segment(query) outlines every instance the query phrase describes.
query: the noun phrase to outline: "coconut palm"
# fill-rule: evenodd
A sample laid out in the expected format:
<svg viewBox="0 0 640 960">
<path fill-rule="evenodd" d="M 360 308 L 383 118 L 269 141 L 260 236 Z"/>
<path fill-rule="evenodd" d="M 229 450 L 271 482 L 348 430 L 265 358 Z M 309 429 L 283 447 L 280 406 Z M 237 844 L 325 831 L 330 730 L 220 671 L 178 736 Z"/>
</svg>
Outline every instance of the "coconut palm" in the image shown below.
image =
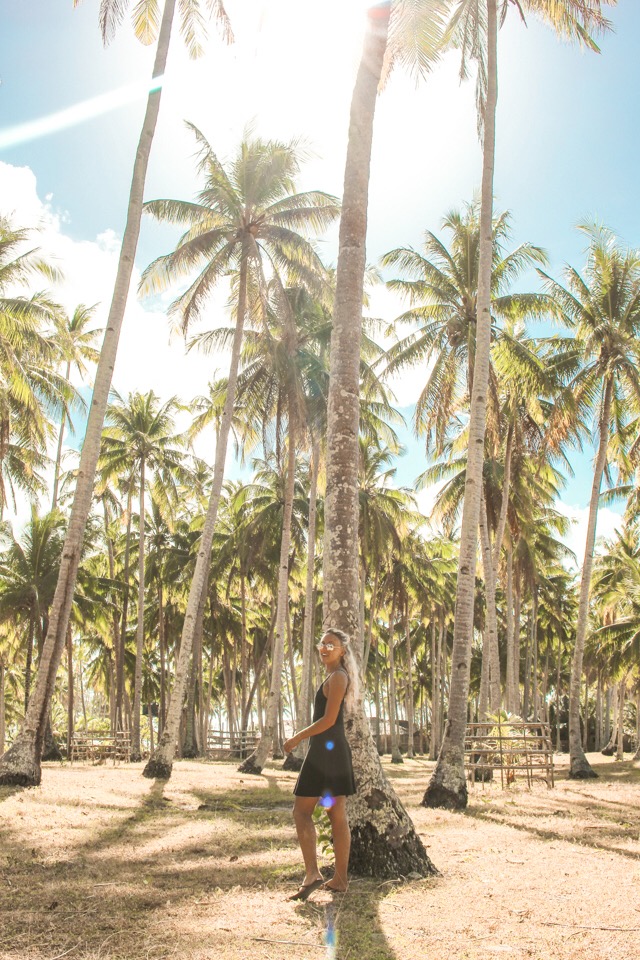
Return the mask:
<svg viewBox="0 0 640 960">
<path fill-rule="evenodd" d="M 425 805 L 457 808 L 466 807 L 467 792 L 464 768 L 464 741 L 466 725 L 472 637 L 478 525 L 480 517 L 485 431 L 490 358 L 493 191 L 498 74 L 497 70 L 498 0 L 460 0 L 448 28 L 447 40 L 462 51 L 461 75 L 465 76 L 471 60 L 477 62 L 477 81 L 478 125 L 483 151 L 480 208 L 480 241 L 478 275 L 477 320 L 473 385 L 470 402 L 468 436 L 468 462 L 465 481 L 465 497 L 462 520 L 452 663 L 456 665 L 451 679 L 448 723 L 438 761 L 424 798 Z M 596 50 L 598 49 L 589 32 L 606 29 L 608 23 L 601 14 L 602 0 L 562 0 L 550 4 L 542 0 L 518 0 L 516 5 L 523 18 L 525 10 L 530 10 L 551 24 L 558 33 Z M 503 20 L 509 7 L 505 3 L 502 8 Z"/>
<path fill-rule="evenodd" d="M 29 230 L 15 228 L 2 216 L 0 225 L 0 518 L 16 487 L 33 499 L 45 487 L 40 472 L 46 465 L 46 445 L 53 431 L 48 414 L 66 409 L 71 393 L 67 380 L 56 372 L 61 357 L 60 346 L 54 334 L 60 307 L 42 293 L 27 295 L 35 280 L 56 281 L 60 275 L 40 254 L 38 248 L 28 247 L 31 239 Z"/>
<path fill-rule="evenodd" d="M 330 355 L 330 382 L 327 425 L 327 487 L 323 565 L 323 629 L 340 628 L 359 640 L 360 576 L 358 533 L 358 428 L 360 412 L 360 365 L 368 190 L 375 107 L 389 34 L 390 2 L 370 8 L 362 56 L 352 97 L 344 185 Z M 386 877 L 411 872 L 426 875 L 434 870 L 407 814 L 383 774 L 368 723 L 360 702 L 345 723 L 351 748 L 358 793 L 347 802 L 352 842 L 349 866 L 358 872 Z M 433 40 L 438 25 L 436 18 L 421 21 L 421 40 Z M 381 800 L 374 811 L 369 799 L 374 792 Z M 402 24 L 402 19 L 395 19 L 394 30 Z M 432 13 L 438 4 L 429 4 Z M 415 45 L 423 49 L 428 43 Z"/>
<path fill-rule="evenodd" d="M 194 632 L 204 609 L 205 587 L 224 471 L 228 438 L 234 409 L 241 343 L 251 288 L 264 289 L 266 280 L 281 272 L 290 280 L 321 292 L 326 285 L 324 269 L 311 243 L 301 232 L 322 230 L 338 216 L 337 200 L 319 191 L 295 194 L 294 181 L 300 166 L 301 151 L 298 144 L 247 138 L 226 170 L 201 132 L 192 127 L 200 149 L 199 169 L 206 182 L 196 203 L 164 199 L 146 204 L 150 215 L 189 227 L 174 252 L 157 259 L 146 269 L 142 282 L 142 292 L 151 292 L 185 276 L 197 275 L 185 293 L 174 302 L 171 312 L 185 331 L 202 312 L 215 285 L 231 271 L 235 271 L 237 295 L 231 357 L 225 404 L 218 433 L 213 483 L 186 614 L 174 692 L 165 730 L 159 740 L 158 748 L 145 769 L 145 776 L 169 777 Z"/>
<path fill-rule="evenodd" d="M 176 0 L 165 0 L 161 17 L 156 3 L 136 4 L 133 11 L 136 34 L 145 43 L 157 42 L 147 107 L 135 156 L 125 227 L 112 299 L 98 365 L 72 509 L 70 515 L 57 588 L 51 611 L 50 623 L 35 689 L 22 731 L 0 763 L 0 782 L 30 785 L 39 784 L 41 776 L 40 761 L 44 726 L 59 664 L 65 647 L 67 629 L 85 529 L 91 507 L 95 474 L 99 455 L 101 435 L 135 258 L 140 228 L 144 187 L 148 163 L 159 111 L 162 82 L 166 67 L 176 4 Z M 199 0 L 186 0 L 178 5 L 184 36 L 191 55 L 198 54 L 197 32 L 203 24 L 203 12 Z M 103 0 L 100 9 L 100 23 L 105 43 L 111 38 L 128 7 L 126 0 Z M 229 23 L 221 0 L 213 0 L 207 7 L 230 38 Z"/>
<path fill-rule="evenodd" d="M 581 364 L 566 389 L 577 415 L 592 414 L 598 441 L 590 503 L 584 559 L 581 576 L 580 599 L 570 689 L 570 731 L 571 777 L 580 779 L 595 776 L 582 749 L 579 718 L 580 693 L 599 500 L 602 479 L 613 444 L 620 444 L 637 409 L 640 395 L 640 253 L 622 247 L 611 231 L 600 225 L 583 224 L 581 228 L 590 240 L 584 276 L 571 266 L 566 269 L 566 287 L 543 273 L 547 290 L 557 301 L 564 323 L 574 332 L 576 351 Z"/>
<path fill-rule="evenodd" d="M 136 641 L 136 658 L 131 749 L 132 757 L 140 759 L 140 731 L 143 649 L 144 645 L 145 551 L 145 500 L 148 487 L 153 486 L 155 502 L 168 513 L 177 500 L 179 479 L 185 481 L 184 445 L 182 439 L 175 434 L 175 415 L 180 407 L 174 397 L 162 404 L 152 390 L 144 395 L 133 393 L 125 400 L 114 390 L 113 399 L 107 410 L 107 425 L 103 432 L 101 460 L 104 475 L 136 475 L 138 480 L 138 595 Z M 127 627 L 123 624 L 123 639 Z"/>
</svg>

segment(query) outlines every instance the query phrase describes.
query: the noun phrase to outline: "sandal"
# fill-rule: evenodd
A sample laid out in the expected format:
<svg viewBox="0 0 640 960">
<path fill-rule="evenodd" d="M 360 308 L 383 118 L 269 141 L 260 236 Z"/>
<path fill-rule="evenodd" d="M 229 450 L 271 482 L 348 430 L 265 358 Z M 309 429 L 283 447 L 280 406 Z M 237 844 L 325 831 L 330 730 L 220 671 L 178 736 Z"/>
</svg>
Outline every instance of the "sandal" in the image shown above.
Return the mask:
<svg viewBox="0 0 640 960">
<path fill-rule="evenodd" d="M 324 879 L 316 879 L 309 884 L 300 886 L 299 890 L 293 895 L 287 898 L 290 901 L 305 901 L 313 891 L 324 885 Z"/>
</svg>

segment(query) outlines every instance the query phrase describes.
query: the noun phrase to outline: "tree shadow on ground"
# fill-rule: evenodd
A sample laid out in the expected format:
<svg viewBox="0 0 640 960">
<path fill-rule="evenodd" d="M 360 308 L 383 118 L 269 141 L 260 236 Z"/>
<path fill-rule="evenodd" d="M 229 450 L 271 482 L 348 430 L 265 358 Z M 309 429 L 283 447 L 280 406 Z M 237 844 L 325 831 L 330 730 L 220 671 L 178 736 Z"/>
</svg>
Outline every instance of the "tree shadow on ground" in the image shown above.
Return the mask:
<svg viewBox="0 0 640 960">
<path fill-rule="evenodd" d="M 0 803 L 6 800 L 10 797 L 19 792 L 23 790 L 24 788 L 20 786 L 0 786 Z"/>
<path fill-rule="evenodd" d="M 323 902 L 308 901 L 296 907 L 296 913 L 302 918 L 312 918 L 322 931 L 322 941 L 326 948 L 328 957 L 336 956 L 336 960 L 360 957 L 367 960 L 396 960 L 396 955 L 383 930 L 379 916 L 379 906 L 390 891 L 390 887 L 368 879 L 356 879 L 352 880 L 346 894 L 332 895 L 331 900 L 326 902 L 327 894 L 321 891 L 319 895 Z"/>
<path fill-rule="evenodd" d="M 301 862 L 291 822 L 291 795 L 274 784 L 267 789 L 186 791 L 172 800 L 164 796 L 166 782 L 156 782 L 132 809 L 131 805 L 115 804 L 111 810 L 116 822 L 93 824 L 82 816 L 92 816 L 92 805 L 87 799 L 84 810 L 61 804 L 59 813 L 72 828 L 66 848 L 59 843 L 47 848 L 46 830 L 34 830 L 31 843 L 27 811 L 17 830 L 12 819 L 0 827 L 0 957 L 39 960 L 69 953 L 79 960 L 141 960 L 179 956 L 230 958 L 230 960 L 263 960 L 259 942 L 271 939 L 282 943 L 276 950 L 279 960 L 308 960 L 298 945 L 308 943 L 314 956 L 326 944 L 328 954 L 339 959 L 396 960 L 379 922 L 378 905 L 390 888 L 369 881 L 354 881 L 345 896 L 320 891 L 318 901 L 297 905 L 284 905 L 300 874 Z M 337 953 L 328 953 L 332 933 L 336 933 Z M 45 817 L 56 815 L 48 802 L 45 806 Z"/>
<path fill-rule="evenodd" d="M 524 817 L 515 792 L 509 799 L 504 793 L 487 795 L 483 799 L 486 806 L 479 806 L 472 802 L 465 814 L 476 819 L 508 826 L 546 841 L 562 841 L 576 843 L 601 851 L 605 850 L 636 861 L 640 859 L 640 850 L 629 848 L 628 844 L 640 835 L 640 810 L 633 797 L 628 796 L 621 799 L 610 799 L 605 791 L 611 786 L 640 786 L 640 770 L 629 763 L 605 764 L 598 765 L 599 778 L 588 782 L 563 779 L 569 788 L 558 794 L 552 789 L 537 796 L 535 803 L 527 803 Z"/>
</svg>

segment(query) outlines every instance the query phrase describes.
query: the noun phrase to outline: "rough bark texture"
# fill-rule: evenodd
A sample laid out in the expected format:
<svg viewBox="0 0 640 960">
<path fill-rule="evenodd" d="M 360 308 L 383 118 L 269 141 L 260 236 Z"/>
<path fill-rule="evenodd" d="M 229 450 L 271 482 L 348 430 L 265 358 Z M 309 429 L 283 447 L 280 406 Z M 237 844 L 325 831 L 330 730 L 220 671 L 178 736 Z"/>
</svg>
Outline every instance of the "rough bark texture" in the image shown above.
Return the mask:
<svg viewBox="0 0 640 960">
<path fill-rule="evenodd" d="M 336 627 L 346 631 L 354 638 L 360 637 L 359 617 L 358 482 L 359 372 L 370 159 L 377 91 L 387 41 L 389 5 L 372 9 L 352 101 L 341 219 L 330 359 L 330 382 L 328 414 L 324 558 L 324 628 Z M 346 732 L 351 745 L 357 794 L 347 800 L 352 839 L 350 865 L 352 872 L 384 878 L 415 873 L 424 876 L 436 872 L 407 814 L 384 776 L 361 702 L 346 717 Z"/>
<path fill-rule="evenodd" d="M 124 316 L 140 228 L 145 177 L 160 104 L 160 87 L 154 87 L 149 94 L 146 111 L 135 160 L 126 222 L 112 301 L 96 375 L 85 438 L 83 445 L 71 514 L 63 548 L 57 585 L 50 612 L 49 627 L 39 666 L 35 687 L 31 696 L 23 728 L 11 748 L 0 760 L 0 784 L 37 785 L 41 779 L 40 763 L 45 725 L 58 668 L 64 649 L 85 528 L 92 501 L 95 474 L 99 453 L 102 428 L 107 405 L 121 327 Z M 175 0 L 165 0 L 153 72 L 154 78 L 163 76 L 165 72 L 175 4 Z"/>
<path fill-rule="evenodd" d="M 608 379 L 605 386 L 599 429 L 599 445 L 594 471 L 584 558 L 581 576 L 580 595 L 574 652 L 572 660 L 570 687 L 569 719 L 570 779 L 594 779 L 597 775 L 588 762 L 582 746 L 580 732 L 580 691 L 587 626 L 590 590 L 596 534 L 599 494 L 605 466 L 610 424 L 612 399 L 612 383 Z"/>
<path fill-rule="evenodd" d="M 495 118 L 497 99 L 497 0 L 487 0 L 487 96 L 484 123 L 483 166 L 481 200 L 476 343 L 469 427 L 468 452 L 458 571 L 448 719 L 437 765 L 423 799 L 424 806 L 465 808 L 468 798 L 464 770 L 464 740 L 466 728 L 474 613 L 477 537 L 481 503 L 487 396 L 489 376 L 491 321 L 491 275 L 493 244 L 492 222 L 495 143 Z"/>
<path fill-rule="evenodd" d="M 144 638 L 144 602 L 145 580 L 145 459 L 143 455 L 140 465 L 139 512 L 138 571 L 138 590 L 136 644 L 136 661 L 135 666 L 133 716 L 131 743 L 131 760 L 135 762 L 142 758 L 141 749 L 141 719 L 142 697 L 142 669 Z"/>
<path fill-rule="evenodd" d="M 210 557 L 224 475 L 227 447 L 235 401 L 240 353 L 246 309 L 247 267 L 247 257 L 245 253 L 241 264 L 239 301 L 232 350 L 225 403 L 217 440 L 212 489 L 202 532 L 193 579 L 191 584 L 176 669 L 176 675 L 165 727 L 160 736 L 156 750 L 145 766 L 143 773 L 148 778 L 168 779 L 171 775 L 176 742 L 178 735 L 189 670 L 189 665 L 198 618 L 199 607 L 208 576 Z"/>
</svg>

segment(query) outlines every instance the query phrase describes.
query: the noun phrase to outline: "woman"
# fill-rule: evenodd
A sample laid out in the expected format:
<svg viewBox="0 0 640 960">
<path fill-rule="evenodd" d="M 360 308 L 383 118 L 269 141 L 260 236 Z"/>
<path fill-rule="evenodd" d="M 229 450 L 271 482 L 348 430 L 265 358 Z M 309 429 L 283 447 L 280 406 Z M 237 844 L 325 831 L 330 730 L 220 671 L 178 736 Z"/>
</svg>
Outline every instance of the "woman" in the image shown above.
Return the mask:
<svg viewBox="0 0 640 960">
<path fill-rule="evenodd" d="M 290 900 L 305 900 L 316 889 L 321 886 L 332 892 L 344 892 L 347 888 L 347 875 L 350 845 L 350 834 L 346 811 L 346 797 L 355 793 L 351 754 L 344 732 L 343 712 L 345 700 L 350 707 L 355 699 L 358 681 L 357 663 L 349 645 L 349 637 L 341 631 L 331 628 L 325 633 L 317 647 L 328 676 L 319 687 L 315 697 L 313 722 L 284 743 L 284 750 L 289 753 L 304 739 L 310 738 L 311 743 L 294 789 L 295 799 L 293 814 L 306 871 L 302 885 Z M 319 803 L 326 808 L 331 824 L 335 859 L 334 876 L 325 884 L 318 868 L 316 849 L 316 832 L 312 816 L 315 806 Z"/>
</svg>

